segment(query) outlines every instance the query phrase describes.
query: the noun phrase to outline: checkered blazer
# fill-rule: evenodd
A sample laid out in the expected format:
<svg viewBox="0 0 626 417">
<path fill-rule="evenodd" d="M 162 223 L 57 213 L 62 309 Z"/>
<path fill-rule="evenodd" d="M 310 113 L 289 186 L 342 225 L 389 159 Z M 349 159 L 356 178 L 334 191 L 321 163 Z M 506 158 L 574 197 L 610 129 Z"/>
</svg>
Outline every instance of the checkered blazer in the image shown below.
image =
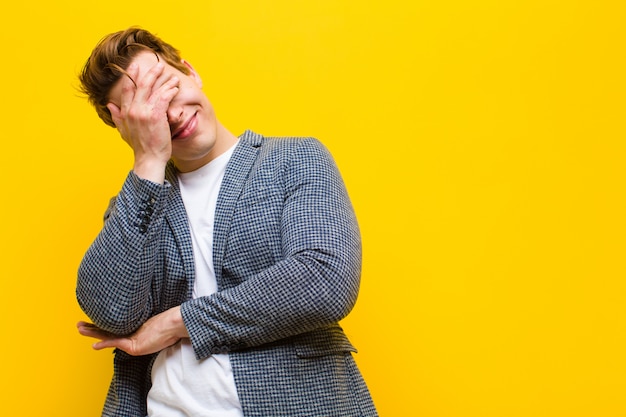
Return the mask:
<svg viewBox="0 0 626 417">
<path fill-rule="evenodd" d="M 299 416 L 375 416 L 376 412 L 367 388 L 352 358 L 353 348 L 338 323 L 353 307 L 358 293 L 361 263 L 360 237 L 354 213 L 341 177 L 329 153 L 317 140 L 310 138 L 269 138 L 247 131 L 242 136 L 227 167 L 217 202 L 214 231 L 214 263 L 219 291 L 210 296 L 191 299 L 194 275 L 194 265 L 190 232 L 173 165 L 168 165 L 165 185 L 159 185 L 139 178 L 131 172 L 118 195 L 107 210 L 104 227 L 87 252 L 79 268 L 76 296 L 85 313 L 100 327 L 116 334 L 130 334 L 152 316 L 179 304 L 197 359 L 203 359 L 215 353 L 230 353 L 237 390 L 245 417 Z M 102 416 L 146 416 L 146 396 L 150 386 L 150 372 L 155 355 L 133 357 L 117 349 L 114 361 L 114 373 Z"/>
</svg>

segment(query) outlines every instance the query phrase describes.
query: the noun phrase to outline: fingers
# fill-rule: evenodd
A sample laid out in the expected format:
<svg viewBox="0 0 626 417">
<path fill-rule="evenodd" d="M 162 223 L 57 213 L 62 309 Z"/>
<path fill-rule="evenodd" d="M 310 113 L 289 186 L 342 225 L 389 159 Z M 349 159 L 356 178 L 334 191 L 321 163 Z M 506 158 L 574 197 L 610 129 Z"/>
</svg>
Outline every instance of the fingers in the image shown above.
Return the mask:
<svg viewBox="0 0 626 417">
<path fill-rule="evenodd" d="M 113 336 L 111 334 L 99 328 L 93 324 L 80 321 L 77 325 L 78 330 L 81 335 L 100 339 L 109 338 Z"/>
<path fill-rule="evenodd" d="M 91 323 L 80 321 L 77 325 L 78 330 L 81 335 L 98 339 L 101 340 L 91 345 L 93 349 L 98 350 L 109 348 L 119 348 L 125 351 L 131 350 L 132 342 L 129 338 L 116 336 L 99 328 Z"/>
<path fill-rule="evenodd" d="M 121 111 L 119 107 L 113 103 L 109 102 L 106 106 L 108 109 L 111 115 L 112 119 L 114 123 L 118 129 L 121 124 Z"/>
<path fill-rule="evenodd" d="M 92 346 L 94 350 L 100 350 L 108 348 L 118 348 L 122 350 L 127 351 L 128 349 L 125 343 L 128 339 L 118 338 L 114 338 L 112 339 L 108 339 L 102 340 L 93 344 Z"/>
<path fill-rule="evenodd" d="M 175 76 L 171 76 L 159 87 L 154 91 L 148 102 L 158 114 L 166 114 L 171 103 L 179 90 L 179 78 Z"/>
<path fill-rule="evenodd" d="M 121 81 L 121 95 L 119 104 L 111 102 L 106 105 L 111 113 L 113 121 L 119 130 L 126 121 L 134 120 L 152 123 L 160 119 L 167 120 L 166 113 L 171 102 L 179 91 L 180 79 L 173 73 L 164 73 L 164 64 L 159 62 L 148 70 L 145 74 L 139 74 L 138 68 L 134 63 L 130 65 L 127 71 L 128 77 L 124 77 Z"/>
<path fill-rule="evenodd" d="M 172 75 L 159 89 L 163 96 L 168 97 L 167 101 L 170 102 L 179 90 L 180 80 L 176 75 Z"/>
<path fill-rule="evenodd" d="M 134 63 L 129 66 L 129 70 L 128 72 L 135 81 L 136 86 L 136 90 L 134 94 L 134 99 L 140 102 L 147 102 L 152 92 L 158 79 L 165 69 L 163 62 L 159 62 L 151 68 L 144 74 L 139 77 L 138 70 Z M 132 72 L 130 71 L 132 66 Z"/>
<path fill-rule="evenodd" d="M 120 110 L 124 110 L 126 112 L 133 102 L 135 97 L 135 93 L 138 88 L 137 82 L 139 70 L 137 65 L 135 63 L 131 63 L 128 68 L 126 77 L 122 77 L 121 81 L 121 85 L 122 89 L 120 100 Z"/>
<path fill-rule="evenodd" d="M 132 143 L 129 141 L 128 134 L 127 130 L 124 124 L 124 120 L 122 116 L 120 108 L 110 101 L 106 106 L 110 112 L 112 120 L 115 126 L 119 132 L 122 138 L 126 143 L 132 147 Z"/>
<path fill-rule="evenodd" d="M 138 76 L 136 69 L 133 68 L 133 75 L 136 83 L 133 101 L 140 103 L 144 102 L 155 106 L 162 103 L 169 104 L 176 93 L 179 82 L 178 77 L 171 73 L 164 73 L 165 66 L 161 61 L 147 71 L 144 75 Z"/>
</svg>

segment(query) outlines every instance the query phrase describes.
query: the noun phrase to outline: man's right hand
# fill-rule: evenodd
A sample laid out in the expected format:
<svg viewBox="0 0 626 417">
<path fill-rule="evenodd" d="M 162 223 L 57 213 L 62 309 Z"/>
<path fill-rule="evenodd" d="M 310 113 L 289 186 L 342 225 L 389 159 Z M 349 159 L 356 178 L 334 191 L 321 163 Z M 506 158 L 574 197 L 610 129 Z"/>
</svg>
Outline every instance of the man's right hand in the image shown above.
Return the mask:
<svg viewBox="0 0 626 417">
<path fill-rule="evenodd" d="M 129 77 L 123 76 L 120 80 L 116 90 L 121 90 L 119 106 L 112 102 L 107 105 L 115 124 L 123 139 L 130 145 L 134 152 L 134 162 L 133 171 L 140 177 L 158 183 L 163 183 L 165 167 L 172 153 L 170 127 L 168 122 L 167 111 L 171 102 L 178 92 L 179 80 L 175 75 L 164 73 L 165 65 L 159 61 L 146 72 L 141 74 L 135 61 L 126 69 Z"/>
</svg>

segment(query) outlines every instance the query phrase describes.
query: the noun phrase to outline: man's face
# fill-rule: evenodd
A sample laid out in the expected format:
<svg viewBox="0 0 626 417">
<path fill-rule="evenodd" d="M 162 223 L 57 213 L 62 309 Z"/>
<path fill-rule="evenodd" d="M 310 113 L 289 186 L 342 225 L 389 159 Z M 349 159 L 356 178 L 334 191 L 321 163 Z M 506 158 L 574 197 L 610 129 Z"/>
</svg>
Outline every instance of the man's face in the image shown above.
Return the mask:
<svg viewBox="0 0 626 417">
<path fill-rule="evenodd" d="M 165 64 L 165 69 L 152 88 L 157 88 L 173 75 L 180 79 L 179 90 L 169 104 L 166 116 L 169 124 L 172 143 L 172 158 L 179 171 L 186 172 L 194 170 L 204 165 L 218 155 L 221 149 L 215 149 L 218 141 L 218 125 L 213 108 L 207 97 L 201 89 L 202 83 L 200 78 L 189 64 L 190 74 L 185 74 L 168 64 L 161 57 L 160 61 Z M 155 54 L 147 51 L 139 54 L 131 61 L 138 65 L 138 74 L 136 78 L 139 79 L 159 62 Z M 122 84 L 125 80 L 121 78 L 112 88 L 109 95 L 109 101 L 121 108 L 122 94 Z"/>
</svg>

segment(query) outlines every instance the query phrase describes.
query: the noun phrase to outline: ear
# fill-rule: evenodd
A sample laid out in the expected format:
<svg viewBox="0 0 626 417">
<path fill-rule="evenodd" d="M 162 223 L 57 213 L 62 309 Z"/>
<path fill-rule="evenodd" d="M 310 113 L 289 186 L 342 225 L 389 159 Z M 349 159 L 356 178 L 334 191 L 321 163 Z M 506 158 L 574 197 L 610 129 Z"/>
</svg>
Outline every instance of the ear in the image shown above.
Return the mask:
<svg viewBox="0 0 626 417">
<path fill-rule="evenodd" d="M 195 70 L 191 64 L 187 61 L 183 59 L 181 61 L 185 66 L 189 68 L 190 72 L 189 76 L 197 83 L 200 88 L 202 88 L 202 80 L 198 73 Z"/>
</svg>

